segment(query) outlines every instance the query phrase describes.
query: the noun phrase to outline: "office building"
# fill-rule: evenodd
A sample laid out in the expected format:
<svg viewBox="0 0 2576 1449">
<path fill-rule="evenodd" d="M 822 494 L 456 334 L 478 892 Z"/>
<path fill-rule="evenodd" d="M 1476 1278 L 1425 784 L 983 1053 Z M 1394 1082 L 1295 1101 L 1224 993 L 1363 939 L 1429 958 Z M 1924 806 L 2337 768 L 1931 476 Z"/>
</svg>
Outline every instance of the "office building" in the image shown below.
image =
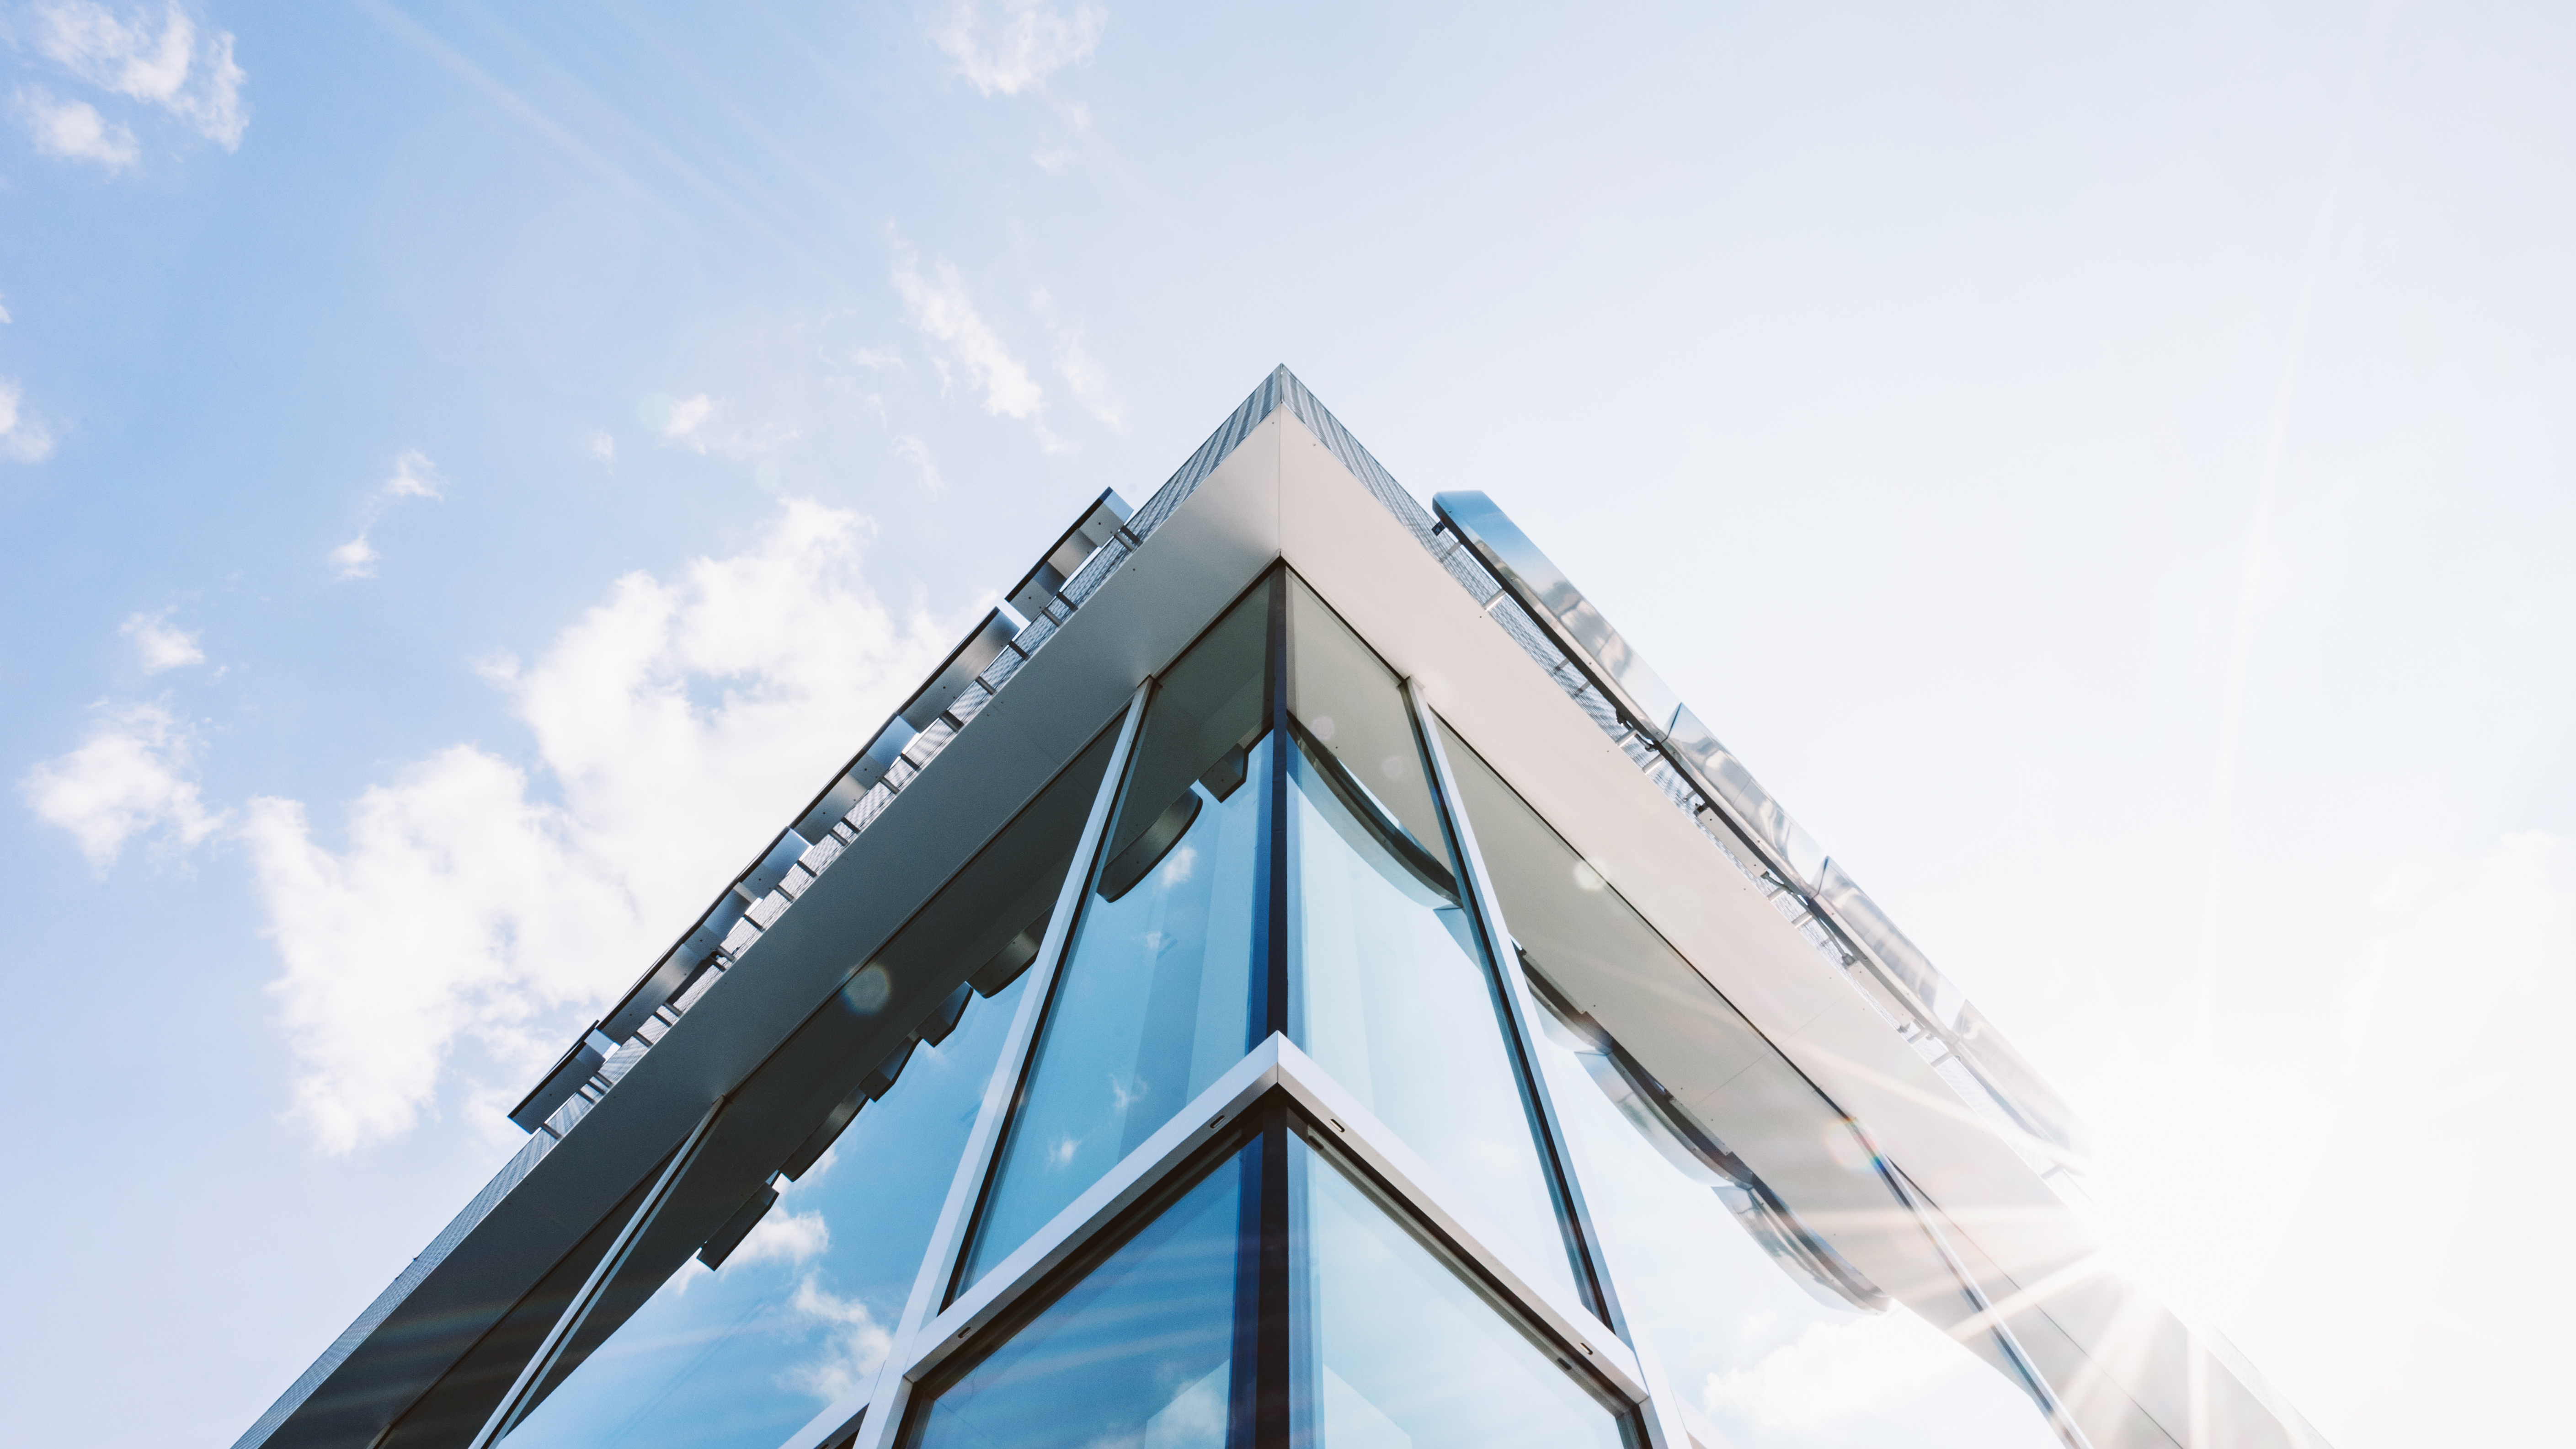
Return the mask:
<svg viewBox="0 0 2576 1449">
<path fill-rule="evenodd" d="M 238 1444 L 376 1449 L 921 1446 L 1654 1446 L 2295 1446 L 2318 1441 L 2248 1366 L 2106 1265 L 2074 1204 L 2085 1141 L 2066 1105 L 1491 499 L 1464 491 L 1422 507 L 1283 367 L 1135 512 L 1110 493 L 1088 507 L 943 665 L 554 1066 L 515 1113 L 528 1145 Z"/>
</svg>

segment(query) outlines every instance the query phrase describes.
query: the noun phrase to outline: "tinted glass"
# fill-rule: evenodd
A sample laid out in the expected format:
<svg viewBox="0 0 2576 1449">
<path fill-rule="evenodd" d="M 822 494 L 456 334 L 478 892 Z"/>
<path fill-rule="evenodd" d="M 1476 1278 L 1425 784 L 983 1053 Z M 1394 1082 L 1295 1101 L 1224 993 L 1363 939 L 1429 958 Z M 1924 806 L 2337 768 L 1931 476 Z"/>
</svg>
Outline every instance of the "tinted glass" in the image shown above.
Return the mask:
<svg viewBox="0 0 2576 1449">
<path fill-rule="evenodd" d="M 1297 969 L 1291 1037 L 1509 1238 L 1544 1284 L 1593 1307 L 1539 1142 L 1537 1120 L 1503 1025 L 1504 1004 L 1469 913 L 1400 685 L 1376 654 L 1291 576 L 1291 707 L 1299 745 L 1290 766 L 1291 946 Z"/>
<path fill-rule="evenodd" d="M 1125 1449 L 1212 1449 L 1226 1442 L 1231 1382 L 1238 1227 L 1247 1149 L 1191 1189 L 994 1351 L 915 1407 L 902 1442 L 910 1449 L 1010 1446 L 1014 1449 Z"/>
<path fill-rule="evenodd" d="M 1901 1444 L 1933 1449 L 2056 1449 L 2060 1443 L 2032 1401 L 1997 1369 L 1902 1305 L 1871 1313 L 1853 1307 L 1796 1260 L 1792 1246 L 1738 1194 L 1688 1171 L 1652 1141 L 1652 1124 L 1631 1121 L 1566 1047 L 1542 1046 L 1596 1227 L 1630 1321 L 1659 1356 L 1694 1436 L 1711 1447 L 1728 1443 L 1814 1449 Z"/>
<path fill-rule="evenodd" d="M 1017 982 L 990 1000 L 975 997 L 943 1044 L 917 1046 L 886 1096 L 864 1108 L 826 1154 L 786 1189 L 757 1228 L 714 1272 L 692 1259 L 507 1436 L 512 1449 L 680 1449 L 772 1449 L 817 1412 L 872 1377 L 884 1358 L 1018 1001 Z"/>
<path fill-rule="evenodd" d="M 1843 1245 L 1881 1237 L 1875 1263 L 1891 1262 L 1886 1236 L 1908 1237 L 1915 1269 L 1930 1268 L 1928 1247 L 1836 1110 L 1595 870 L 1445 724 L 1441 736 L 1507 923 L 1525 949 L 1549 1030 L 1535 1048 L 1559 1109 L 1610 1277 L 1636 1336 L 1657 1354 L 1693 1435 L 1709 1448 L 1728 1443 L 1807 1449 L 1890 1444 L 2038 1449 L 2058 1442 L 2033 1402 L 2003 1372 L 1882 1292 L 1891 1287 L 1958 1301 L 1945 1277 L 1879 1285 L 1816 1228 L 1827 1223 Z M 1652 1077 L 1652 1061 L 1716 1064 L 1728 1090 L 1694 1093 L 1686 1110 Z"/>
<path fill-rule="evenodd" d="M 1303 1441 L 1331 1449 L 1494 1449 L 1504 1446 L 1618 1446 L 1635 1443 L 1631 1420 L 1568 1374 L 1557 1353 L 1523 1330 L 1324 1156 L 1299 1140 L 1290 1159 L 1305 1261 L 1305 1292 L 1297 1306 Z"/>
<path fill-rule="evenodd" d="M 1251 1044 L 1251 1001 L 1269 745 L 1263 734 L 1262 669 L 1267 631 L 1267 590 L 1256 590 L 1175 664 L 1155 693 L 1106 843 L 1044 1022 L 957 1287 L 969 1287 L 1243 1056 Z"/>
</svg>

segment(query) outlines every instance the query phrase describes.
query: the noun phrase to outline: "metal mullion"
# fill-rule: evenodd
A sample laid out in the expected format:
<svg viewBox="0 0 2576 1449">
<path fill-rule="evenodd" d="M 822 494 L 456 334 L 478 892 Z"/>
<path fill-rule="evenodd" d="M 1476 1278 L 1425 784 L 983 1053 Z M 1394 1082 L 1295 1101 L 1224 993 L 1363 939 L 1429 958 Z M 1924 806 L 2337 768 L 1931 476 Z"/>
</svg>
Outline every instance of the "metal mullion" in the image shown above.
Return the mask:
<svg viewBox="0 0 2576 1449">
<path fill-rule="evenodd" d="M 1173 1171 L 1193 1162 L 1209 1143 L 1239 1128 L 1242 1115 L 1283 1081 L 1282 1058 L 1295 1050 L 1283 1036 L 1273 1035 L 1246 1055 L 922 1329 L 889 1360 L 889 1371 L 917 1383 L 1013 1309 L 1136 1205 L 1156 1191 Z"/>
<path fill-rule="evenodd" d="M 1439 725 L 1417 682 L 1408 678 L 1403 689 L 1430 765 L 1433 785 L 1465 871 L 1470 901 L 1503 985 L 1516 1056 L 1538 1106 L 1544 1135 L 1575 1221 L 1578 1238 L 1612 1323 L 1624 1332 L 1628 1327 L 1601 1257 L 1600 1239 L 1582 1192 L 1562 1119 L 1537 1053 L 1536 1005 L 1520 967 L 1515 941 L 1506 924 L 1439 733 Z"/>
<path fill-rule="evenodd" d="M 1472 902 L 1502 982 L 1522 1064 L 1598 1291 L 1615 1330 L 1637 1354 L 1643 1379 L 1656 1391 L 1648 1395 L 1646 1416 L 1652 1449 L 1686 1449 L 1691 1442 L 1668 1398 L 1659 1363 L 1621 1303 L 1605 1243 L 1590 1212 L 1563 1120 L 1538 1051 L 1537 1009 L 1501 910 L 1439 732 L 1439 723 L 1416 679 L 1405 680 L 1405 697 L 1431 767 L 1432 780 L 1464 869 Z"/>
<path fill-rule="evenodd" d="M 1261 888 L 1256 908 L 1263 925 L 1264 953 L 1253 1004 L 1254 1040 L 1272 1033 L 1292 1034 L 1292 971 L 1299 969 L 1291 960 L 1289 918 L 1292 900 L 1289 789 L 1290 754 L 1295 748 L 1290 722 L 1291 667 L 1288 614 L 1288 571 L 1282 566 L 1270 574 L 1264 670 L 1265 710 L 1271 743 L 1268 778 L 1264 783 Z"/>
<path fill-rule="evenodd" d="M 2088 1434 L 2020 1342 L 2019 1337 L 1950 1242 L 1938 1219 L 1939 1209 L 1923 1200 L 1904 1172 L 1881 1152 L 1870 1132 L 1847 1113 L 1845 1120 L 1866 1151 L 1879 1177 L 1921 1228 L 1972 1310 L 1968 1323 L 1983 1322 L 2001 1352 L 2037 1402 L 2047 1422 L 2068 1449 L 2092 1449 Z"/>
<path fill-rule="evenodd" d="M 1580 1303 L 1553 1293 L 1527 1265 L 1522 1247 L 1496 1230 L 1486 1216 L 1319 1064 L 1285 1038 L 1275 1038 L 1278 1085 L 1405 1208 L 1436 1231 L 1525 1317 L 1542 1326 L 1632 1403 L 1644 1403 L 1649 1396 L 1636 1359 L 1618 1333 Z"/>
<path fill-rule="evenodd" d="M 890 1434 L 902 1402 L 884 1391 L 899 1379 L 907 1387 L 929 1377 L 998 1321 L 1007 1321 L 1028 1298 L 1162 1187 L 1173 1173 L 1200 1161 L 1207 1146 L 1243 1128 L 1242 1118 L 1266 1097 L 1283 1092 L 1303 1115 L 1318 1124 L 1408 1212 L 1431 1228 L 1522 1316 L 1538 1324 L 1632 1404 L 1650 1399 L 1645 1368 L 1616 1332 L 1578 1303 L 1555 1296 L 1521 1260 L 1519 1246 L 1504 1239 L 1474 1207 L 1338 1082 L 1283 1035 L 1274 1034 L 1248 1054 L 938 1316 L 897 1342 L 876 1396 Z M 796 1444 L 829 1442 L 808 1432 Z M 846 1417 L 829 1428 L 847 1429 Z"/>
<path fill-rule="evenodd" d="M 487 1449 L 512 1431 L 536 1405 L 537 1392 L 606 1289 L 623 1269 L 634 1247 L 684 1177 L 725 1106 L 725 1098 L 716 1099 L 676 1150 L 650 1191 L 622 1227 L 564 1312 L 557 1319 L 471 1442 L 470 1449 Z"/>
<path fill-rule="evenodd" d="M 953 1275 L 1010 1111 L 1022 1084 L 1046 1004 L 1125 775 L 1154 681 L 1150 678 L 1137 685 L 1035 958 L 1027 969 L 1023 993 L 897 1329 L 885 1363 L 864 1390 L 843 1397 L 788 1439 L 782 1449 L 819 1449 L 849 1430 L 852 1421 L 866 1415 L 852 1449 L 884 1449 L 900 1426 L 910 1384 L 897 1371 L 938 1306 Z"/>
</svg>

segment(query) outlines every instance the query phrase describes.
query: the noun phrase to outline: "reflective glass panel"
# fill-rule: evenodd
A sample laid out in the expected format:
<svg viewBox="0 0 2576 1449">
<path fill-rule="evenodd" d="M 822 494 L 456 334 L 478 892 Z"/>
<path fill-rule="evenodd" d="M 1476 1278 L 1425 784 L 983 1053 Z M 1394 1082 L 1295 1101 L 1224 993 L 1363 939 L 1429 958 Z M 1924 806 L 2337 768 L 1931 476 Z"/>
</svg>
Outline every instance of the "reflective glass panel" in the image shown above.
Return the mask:
<svg viewBox="0 0 2576 1449">
<path fill-rule="evenodd" d="M 992 999 L 973 998 L 944 1043 L 917 1046 L 885 1097 L 866 1106 L 827 1152 L 793 1184 L 717 1271 L 692 1258 L 507 1437 L 511 1449 L 772 1449 L 826 1406 L 876 1373 L 914 1280 L 1023 987 L 1016 981 Z"/>
<path fill-rule="evenodd" d="M 1298 1192 L 1305 1288 L 1296 1307 L 1304 1443 L 1336 1449 L 1493 1449 L 1503 1446 L 1618 1446 L 1636 1443 L 1632 1417 L 1589 1391 L 1562 1367 L 1559 1355 L 1526 1332 L 1326 1157 L 1300 1140 L 1291 1153 L 1291 1180 Z"/>
<path fill-rule="evenodd" d="M 1400 685 L 1391 671 L 1343 622 L 1291 575 L 1291 703 L 1298 745 L 1290 763 L 1291 949 L 1297 965 L 1291 1037 L 1510 1238 L 1542 1282 L 1597 1311 L 1539 1144 L 1539 1125 L 1503 1025 L 1504 1004 L 1467 906 Z"/>
<path fill-rule="evenodd" d="M 1021 1449 L 1216 1449 L 1227 1442 L 1242 1181 L 1255 1144 L 1217 1168 L 989 1354 L 914 1409 L 902 1443 L 909 1449 L 1006 1446 Z"/>
<path fill-rule="evenodd" d="M 2035 1404 L 1996 1368 L 1902 1305 L 1864 1312 L 1828 1288 L 1742 1194 L 1686 1170 L 1621 1108 L 1566 1047 L 1552 1043 L 1540 1048 L 1623 1304 L 1640 1336 L 1659 1354 L 1693 1436 L 1712 1449 L 1731 1444 L 1820 1449 L 1898 1444 L 1938 1449 L 2062 1449 Z"/>
<path fill-rule="evenodd" d="M 1912 1282 L 1884 1284 L 1938 1297 L 1957 1292 L 1837 1111 L 1594 869 L 1445 724 L 1442 739 L 1508 927 L 1519 937 L 1548 1029 L 1535 1048 L 1558 1108 L 1609 1276 L 1635 1336 L 1658 1356 L 1692 1436 L 1708 1449 L 1733 1444 L 1809 1449 L 1888 1445 L 2041 1449 L 2059 1442 L 2019 1383 L 1887 1294 L 1801 1214 L 1832 1225 L 1846 1244 L 1880 1239 L 1875 1263 L 1911 1263 Z M 1690 1063 L 1726 1088 L 1693 1087 L 1686 1110 L 1652 1074 L 1655 1061 Z"/>
<path fill-rule="evenodd" d="M 1253 1040 L 1252 994 L 1263 849 L 1262 785 L 1269 777 L 1262 674 L 1267 628 L 1267 589 L 1256 590 L 1184 655 L 1158 687 L 1062 969 L 956 1287 L 962 1293 L 1243 1056 Z"/>
</svg>

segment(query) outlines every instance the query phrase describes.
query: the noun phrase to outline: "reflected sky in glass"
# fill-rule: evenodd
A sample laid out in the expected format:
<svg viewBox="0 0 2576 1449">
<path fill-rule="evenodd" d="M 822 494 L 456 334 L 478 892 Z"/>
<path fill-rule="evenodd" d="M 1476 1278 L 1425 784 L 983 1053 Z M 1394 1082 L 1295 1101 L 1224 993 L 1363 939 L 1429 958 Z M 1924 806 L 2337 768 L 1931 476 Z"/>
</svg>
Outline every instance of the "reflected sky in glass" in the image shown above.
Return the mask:
<svg viewBox="0 0 2576 1449">
<path fill-rule="evenodd" d="M 1560 1113 L 1617 1291 L 1635 1330 L 1658 1356 L 1692 1433 L 1709 1449 L 1732 1445 L 1781 1449 L 2062 1449 L 2036 1406 L 2017 1385 L 1902 1305 L 1878 1314 L 1828 1305 L 1759 1244 L 1711 1188 L 1686 1177 L 1628 1121 L 1569 1049 L 1544 1036 L 1535 1049 Z"/>
<path fill-rule="evenodd" d="M 1301 751 L 1292 764 L 1290 832 L 1294 874 L 1291 942 L 1299 964 L 1299 1044 L 1508 1237 L 1544 1284 L 1587 1307 L 1509 1048 L 1502 1036 L 1494 988 L 1471 922 L 1457 899 L 1445 849 L 1435 856 L 1413 841 L 1410 853 L 1390 839 L 1392 816 L 1366 821 L 1371 805 L 1327 786 L 1322 765 Z M 1422 861 L 1434 861 L 1446 888 L 1424 878 Z"/>
<path fill-rule="evenodd" d="M 786 1190 L 751 1236 L 714 1272 L 692 1259 L 506 1438 L 514 1449 L 772 1449 L 824 1407 L 873 1376 L 885 1356 L 1023 988 L 1018 981 L 989 1000 L 974 997 L 946 1042 L 916 1047 L 892 1089 L 861 1112 L 826 1155 Z"/>
<path fill-rule="evenodd" d="M 911 1449 L 1215 1449 L 1226 1442 L 1234 1333 L 1234 1296 L 1242 1184 L 1253 1145 L 1224 1162 L 992 1353 L 915 1410 L 901 1443 Z"/>
<path fill-rule="evenodd" d="M 1402 685 L 1393 671 L 1302 579 L 1289 575 L 1290 702 L 1300 743 L 1290 760 L 1291 954 L 1296 964 L 1291 1034 L 1300 1046 L 1493 1222 L 1543 1284 L 1597 1311 L 1538 1144 L 1540 1128 L 1503 1027 L 1504 1004 L 1469 912 Z"/>
<path fill-rule="evenodd" d="M 1292 1179 L 1300 1193 L 1307 1264 L 1298 1318 L 1304 1363 L 1305 1442 L 1331 1449 L 1505 1449 L 1509 1446 L 1614 1449 L 1633 1442 L 1628 1423 L 1559 1367 L 1556 1355 L 1511 1322 L 1325 1157 L 1300 1140 L 1292 1148 Z"/>
<path fill-rule="evenodd" d="M 1250 750 L 1240 779 L 1221 800 L 1206 780 L 1183 787 L 1196 809 L 1185 830 L 1154 865 L 1113 901 L 1094 890 L 1067 958 L 960 1282 L 962 1292 L 1118 1162 L 1248 1051 L 1262 780 L 1268 778 L 1268 740 Z"/>
</svg>

